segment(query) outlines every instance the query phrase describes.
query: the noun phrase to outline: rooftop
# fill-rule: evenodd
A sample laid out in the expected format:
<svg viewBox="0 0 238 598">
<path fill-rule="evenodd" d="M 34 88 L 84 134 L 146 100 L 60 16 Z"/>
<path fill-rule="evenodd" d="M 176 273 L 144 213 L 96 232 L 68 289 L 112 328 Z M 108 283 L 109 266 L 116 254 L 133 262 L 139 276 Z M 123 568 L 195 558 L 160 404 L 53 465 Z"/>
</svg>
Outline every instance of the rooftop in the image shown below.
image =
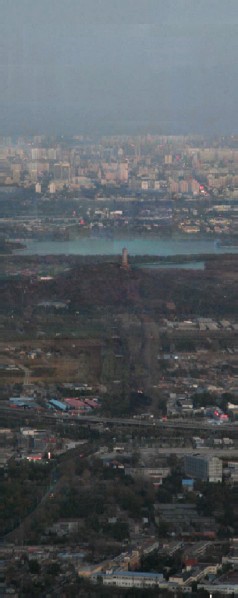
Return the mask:
<svg viewBox="0 0 238 598">
<path fill-rule="evenodd" d="M 115 576 L 132 577 L 130 578 L 139 577 L 154 578 L 163 580 L 163 574 L 161 573 L 138 572 L 130 571 L 116 571 L 118 572 L 104 574 L 106 575 L 105 576 Z"/>
</svg>

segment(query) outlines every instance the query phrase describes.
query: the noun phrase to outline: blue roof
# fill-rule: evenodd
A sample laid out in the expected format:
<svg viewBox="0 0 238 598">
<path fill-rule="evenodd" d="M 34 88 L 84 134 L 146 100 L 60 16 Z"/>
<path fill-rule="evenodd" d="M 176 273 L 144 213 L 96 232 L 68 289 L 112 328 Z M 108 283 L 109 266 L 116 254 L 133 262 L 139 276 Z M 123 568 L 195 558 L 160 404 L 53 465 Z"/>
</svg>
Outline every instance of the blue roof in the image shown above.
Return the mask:
<svg viewBox="0 0 238 598">
<path fill-rule="evenodd" d="M 35 400 L 35 398 L 33 397 L 29 397 L 24 396 L 20 397 L 10 397 L 9 400 L 11 402 L 17 402 L 21 401 L 28 402 L 34 402 Z"/>
<path fill-rule="evenodd" d="M 35 409 L 35 405 L 34 401 L 27 401 L 23 399 L 17 399 L 13 400 L 12 398 L 11 403 L 11 404 L 19 407 L 23 406 L 28 407 L 34 407 Z"/>
<path fill-rule="evenodd" d="M 67 405 L 64 403 L 55 399 L 52 399 L 48 402 L 53 406 L 54 406 L 59 409 L 65 411 L 69 409 Z"/>
</svg>

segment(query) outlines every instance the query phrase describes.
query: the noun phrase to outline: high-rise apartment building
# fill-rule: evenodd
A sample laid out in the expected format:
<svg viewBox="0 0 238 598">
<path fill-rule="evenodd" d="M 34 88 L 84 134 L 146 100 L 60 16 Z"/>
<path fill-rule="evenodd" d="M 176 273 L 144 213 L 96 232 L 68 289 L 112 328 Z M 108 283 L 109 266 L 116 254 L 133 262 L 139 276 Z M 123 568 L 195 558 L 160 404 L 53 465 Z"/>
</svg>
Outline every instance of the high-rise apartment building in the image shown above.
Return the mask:
<svg viewBox="0 0 238 598">
<path fill-rule="evenodd" d="M 199 479 L 206 482 L 211 482 L 216 483 L 222 481 L 222 473 L 223 469 L 222 466 L 222 462 L 219 458 L 199 455 L 186 455 L 184 460 L 184 464 L 185 474 L 196 479 Z"/>
<path fill-rule="evenodd" d="M 165 154 L 164 161 L 165 165 L 172 165 L 173 161 L 173 158 L 171 154 L 167 154 L 166 156 Z"/>
<path fill-rule="evenodd" d="M 120 162 L 119 165 L 118 173 L 119 179 L 121 183 L 127 183 L 128 181 L 128 163 L 126 162 Z"/>
<path fill-rule="evenodd" d="M 38 181 L 38 183 L 36 183 L 35 188 L 35 192 L 37 193 L 41 193 L 41 185 Z"/>
</svg>

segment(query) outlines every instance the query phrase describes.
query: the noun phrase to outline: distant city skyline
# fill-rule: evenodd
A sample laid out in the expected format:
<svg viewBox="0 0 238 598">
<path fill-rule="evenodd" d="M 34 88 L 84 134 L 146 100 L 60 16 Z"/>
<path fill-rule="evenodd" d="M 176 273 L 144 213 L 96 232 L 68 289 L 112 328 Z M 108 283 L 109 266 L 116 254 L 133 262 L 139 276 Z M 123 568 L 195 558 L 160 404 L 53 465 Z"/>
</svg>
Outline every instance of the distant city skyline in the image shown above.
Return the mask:
<svg viewBox="0 0 238 598">
<path fill-rule="evenodd" d="M 237 133 L 236 115 L 238 96 L 237 32 L 238 20 L 238 0 L 166 0 L 129 0 L 113 3 L 108 0 L 70 0 L 66 3 L 62 0 L 42 0 L 36 3 L 31 0 L 0 0 L 1 14 L 1 44 L 0 133 L 5 134 L 35 134 L 40 133 L 67 134 L 92 132 L 110 134 L 149 132 L 182 134 L 191 133 L 226 134 Z"/>
</svg>

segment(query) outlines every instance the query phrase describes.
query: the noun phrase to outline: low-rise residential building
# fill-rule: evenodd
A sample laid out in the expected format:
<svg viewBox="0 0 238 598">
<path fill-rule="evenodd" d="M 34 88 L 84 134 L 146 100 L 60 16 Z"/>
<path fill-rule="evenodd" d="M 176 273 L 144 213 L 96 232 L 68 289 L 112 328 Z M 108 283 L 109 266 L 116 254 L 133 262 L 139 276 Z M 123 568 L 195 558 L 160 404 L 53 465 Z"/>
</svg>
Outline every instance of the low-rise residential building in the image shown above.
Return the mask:
<svg viewBox="0 0 238 598">
<path fill-rule="evenodd" d="M 160 485 L 162 484 L 164 479 L 170 475 L 170 468 L 168 467 L 132 467 L 125 467 L 125 474 L 137 478 L 143 478 L 148 479 L 154 483 L 154 485 Z"/>
<path fill-rule="evenodd" d="M 163 574 L 153 573 L 136 572 L 130 571 L 119 571 L 105 574 L 101 576 L 102 581 L 103 585 L 114 586 L 126 588 L 138 588 L 138 589 L 158 587 L 164 580 Z"/>
</svg>

